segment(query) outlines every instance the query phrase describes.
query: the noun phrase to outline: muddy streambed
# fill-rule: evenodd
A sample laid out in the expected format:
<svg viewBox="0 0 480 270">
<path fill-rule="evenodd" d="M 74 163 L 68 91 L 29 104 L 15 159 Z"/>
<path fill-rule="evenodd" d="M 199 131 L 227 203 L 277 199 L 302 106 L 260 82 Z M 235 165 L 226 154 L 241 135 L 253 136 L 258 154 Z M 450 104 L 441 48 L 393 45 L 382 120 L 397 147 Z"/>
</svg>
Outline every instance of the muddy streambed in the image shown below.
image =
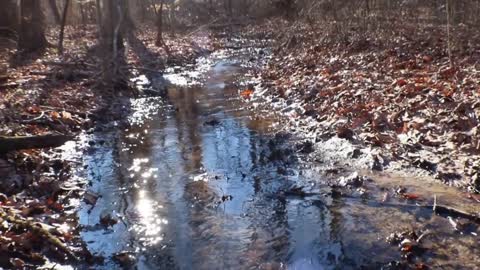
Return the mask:
<svg viewBox="0 0 480 270">
<path fill-rule="evenodd" d="M 106 259 L 97 269 L 131 268 L 146 269 L 360 269 L 404 269 L 400 265 L 449 269 L 478 269 L 480 263 L 478 225 L 468 219 L 446 214 L 435 215 L 431 208 L 417 205 L 431 205 L 435 194 L 438 202 L 474 214 L 480 212 L 479 205 L 460 192 L 429 181 L 363 172 L 356 178 L 349 169 L 329 167 L 318 161 L 306 161 L 305 148 L 310 148 L 301 139 L 288 133 L 272 112 L 247 110 L 235 82 L 243 73 L 243 68 L 230 58 L 217 54 L 203 64 L 204 73 L 175 71 L 167 77 L 174 83 L 168 89 L 168 102 L 158 98 L 142 98 L 132 101 L 128 124 L 122 124 L 114 131 L 95 133 L 91 148 L 84 157 L 90 184 L 87 202 L 83 202 L 79 217 L 83 227 L 82 236 L 91 252 Z M 197 78 L 201 84 L 188 83 Z M 423 234 L 418 244 L 413 242 Z"/>
</svg>

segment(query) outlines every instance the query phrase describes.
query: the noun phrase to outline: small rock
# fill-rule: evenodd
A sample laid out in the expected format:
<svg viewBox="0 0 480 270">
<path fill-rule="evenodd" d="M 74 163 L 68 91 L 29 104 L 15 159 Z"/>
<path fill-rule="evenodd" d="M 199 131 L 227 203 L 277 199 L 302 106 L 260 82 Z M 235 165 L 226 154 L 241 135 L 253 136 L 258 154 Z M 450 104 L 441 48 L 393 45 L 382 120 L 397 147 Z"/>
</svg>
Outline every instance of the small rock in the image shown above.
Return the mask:
<svg viewBox="0 0 480 270">
<path fill-rule="evenodd" d="M 83 201 L 88 204 L 92 205 L 92 206 L 96 204 L 97 201 L 100 196 L 99 195 L 95 193 L 90 191 L 86 191 L 83 197 Z"/>
<path fill-rule="evenodd" d="M 378 157 L 380 156 L 375 156 L 373 159 L 372 166 L 371 164 L 371 169 L 375 171 L 383 171 L 384 163 L 385 163 L 383 159 L 384 158 Z"/>
<path fill-rule="evenodd" d="M 355 159 L 360 157 L 362 155 L 362 151 L 359 149 L 354 149 L 351 154 L 351 156 L 350 154 L 351 158 Z"/>
<path fill-rule="evenodd" d="M 413 160 L 412 165 L 413 165 L 417 167 L 425 170 L 431 172 L 435 172 L 437 169 L 437 164 L 433 162 L 423 159 L 418 159 L 414 161 Z"/>
<path fill-rule="evenodd" d="M 234 198 L 233 197 L 232 195 L 223 195 L 221 198 L 222 202 L 229 201 L 230 201 Z"/>
<path fill-rule="evenodd" d="M 369 179 L 369 178 L 365 176 L 360 176 L 356 171 L 349 176 L 345 177 L 341 177 L 338 182 L 338 185 L 343 187 L 350 186 L 359 187 L 363 185 L 364 181 L 370 180 Z"/>
<path fill-rule="evenodd" d="M 307 140 L 301 143 L 297 144 L 297 146 L 296 146 L 299 152 L 306 154 L 312 153 L 314 150 L 314 146 L 312 142 Z"/>
<path fill-rule="evenodd" d="M 118 218 L 114 217 L 111 213 L 106 212 L 102 212 L 102 213 L 100 216 L 100 224 L 105 225 L 103 226 L 109 227 L 114 225 L 118 223 Z"/>
<path fill-rule="evenodd" d="M 340 138 L 341 138 L 352 141 L 355 135 L 355 133 L 352 129 L 345 127 L 337 127 L 336 132 L 337 136 Z"/>
<path fill-rule="evenodd" d="M 204 125 L 212 126 L 216 126 L 220 124 L 220 121 L 217 119 L 213 119 L 209 120 L 205 122 L 204 121 Z"/>
<path fill-rule="evenodd" d="M 436 175 L 435 176 L 436 179 L 439 179 L 446 183 L 448 183 L 452 182 L 456 180 L 460 180 L 462 177 L 463 176 L 458 173 L 454 172 L 446 172 L 438 171 Z"/>
<path fill-rule="evenodd" d="M 133 267 L 134 266 L 136 262 L 136 258 L 133 252 L 126 251 L 122 251 L 113 255 L 113 260 L 121 266 L 121 267 L 125 269 L 129 269 Z"/>
</svg>

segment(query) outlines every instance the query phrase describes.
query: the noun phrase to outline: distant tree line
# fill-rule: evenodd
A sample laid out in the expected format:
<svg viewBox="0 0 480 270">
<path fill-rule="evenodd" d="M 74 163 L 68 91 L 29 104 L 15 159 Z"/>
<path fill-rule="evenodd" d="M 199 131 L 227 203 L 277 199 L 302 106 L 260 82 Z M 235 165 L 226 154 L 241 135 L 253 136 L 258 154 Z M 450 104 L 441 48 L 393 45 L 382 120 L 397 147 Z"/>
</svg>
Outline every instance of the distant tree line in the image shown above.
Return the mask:
<svg viewBox="0 0 480 270">
<path fill-rule="evenodd" d="M 47 26 L 60 26 L 57 44 L 59 54 L 63 54 L 64 25 L 98 25 L 98 43 L 103 47 L 105 59 L 115 59 L 105 64 L 111 65 L 122 51 L 124 41 L 130 30 L 149 24 L 157 28 L 156 44 L 164 47 L 163 36 L 165 31 L 172 33 L 205 24 L 226 24 L 234 22 L 245 24 L 270 17 L 283 17 L 291 21 L 303 21 L 311 25 L 313 29 L 321 28 L 326 29 L 325 25 L 333 26 L 339 36 L 352 30 L 358 33 L 366 33 L 380 29 L 392 29 L 396 25 L 410 24 L 419 25 L 448 26 L 448 41 L 455 32 L 455 26 L 476 31 L 480 24 L 480 0 L 2 0 L 0 11 L 0 36 L 15 41 L 20 52 L 39 51 L 51 45 L 45 36 Z M 113 77 L 116 73 L 115 68 L 111 68 L 112 72 Z"/>
</svg>

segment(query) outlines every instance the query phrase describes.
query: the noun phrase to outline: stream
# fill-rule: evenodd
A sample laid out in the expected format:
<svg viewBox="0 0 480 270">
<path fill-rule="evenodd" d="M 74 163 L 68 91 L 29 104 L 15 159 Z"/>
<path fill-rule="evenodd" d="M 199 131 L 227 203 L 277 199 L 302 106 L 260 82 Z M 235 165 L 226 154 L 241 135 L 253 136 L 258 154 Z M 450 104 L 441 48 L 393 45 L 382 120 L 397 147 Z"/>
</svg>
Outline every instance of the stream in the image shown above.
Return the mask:
<svg viewBox="0 0 480 270">
<path fill-rule="evenodd" d="M 127 125 L 120 125 L 115 130 L 95 132 L 91 148 L 84 157 L 90 184 L 88 192 L 99 196 L 95 203 L 82 203 L 79 215 L 83 238 L 92 253 L 105 258 L 104 264 L 95 269 L 133 268 L 142 269 L 373 269 L 393 269 L 398 261 L 407 260 L 414 265 L 425 264 L 432 268 L 453 269 L 478 269 L 480 258 L 478 250 L 478 224 L 468 222 L 468 231 L 454 230 L 448 217 L 434 214 L 431 209 L 417 207 L 418 202 L 432 204 L 434 193 L 440 202 L 478 213 L 480 209 L 459 191 L 434 182 L 362 171 L 370 179 L 360 187 L 342 187 L 340 191 L 328 183 L 324 164 L 320 165 L 299 151 L 302 139 L 286 131 L 275 112 L 248 110 L 235 82 L 244 74 L 244 68 L 233 58 L 218 55 L 203 64 L 203 76 L 196 71 L 166 76 L 172 83 L 168 90 L 168 99 L 151 97 L 132 100 Z M 412 229 L 422 232 L 429 231 L 422 242 L 422 252 L 404 260 L 398 246 L 384 240 L 394 232 Z M 408 200 L 393 195 L 400 185 L 420 198 Z M 388 203 L 383 203 L 388 191 L 392 191 Z M 198 79 L 199 83 L 188 83 Z"/>
</svg>

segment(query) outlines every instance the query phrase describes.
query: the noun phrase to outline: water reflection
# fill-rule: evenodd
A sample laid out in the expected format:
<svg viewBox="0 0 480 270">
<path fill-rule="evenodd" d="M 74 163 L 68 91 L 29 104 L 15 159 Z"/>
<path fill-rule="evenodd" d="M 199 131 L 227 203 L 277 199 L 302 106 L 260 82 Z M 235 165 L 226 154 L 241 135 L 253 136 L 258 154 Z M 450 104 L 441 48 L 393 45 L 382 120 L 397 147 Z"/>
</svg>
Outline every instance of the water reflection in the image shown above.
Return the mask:
<svg viewBox="0 0 480 270">
<path fill-rule="evenodd" d="M 389 245 L 382 239 L 401 224 L 416 224 L 417 213 L 407 212 L 396 208 L 386 209 L 367 200 L 352 200 L 348 198 L 334 198 L 330 187 L 322 184 L 322 175 L 291 160 L 289 149 L 272 134 L 275 118 L 242 109 L 235 86 L 230 83 L 239 67 L 223 62 L 213 67 L 204 86 L 174 87 L 169 89 L 169 105 L 152 98 L 136 101 L 131 119 L 132 127 L 119 134 L 100 134 L 111 142 L 109 146 L 100 149 L 89 158 L 93 191 L 102 195 L 94 208 L 82 212 L 81 223 L 89 226 L 82 234 L 92 251 L 107 257 L 122 250 L 136 251 L 139 269 L 357 269 L 378 269 L 378 263 L 399 259 L 398 248 Z M 95 228 L 103 212 L 119 214 L 120 220 L 112 229 Z M 284 191 L 295 185 L 310 187 L 321 195 L 302 197 L 285 195 Z M 103 269 L 112 269 L 118 267 L 108 259 Z"/>
<path fill-rule="evenodd" d="M 168 220 L 158 215 L 156 211 L 157 208 L 164 208 L 155 201 L 154 201 L 149 198 L 147 192 L 144 190 L 139 190 L 138 194 L 138 198 L 136 201 L 136 208 L 138 216 L 138 221 L 132 225 L 131 229 L 138 235 L 140 235 L 139 241 L 141 241 L 144 246 L 151 246 L 156 244 L 163 240 L 162 233 L 162 227 L 168 224 Z"/>
</svg>

